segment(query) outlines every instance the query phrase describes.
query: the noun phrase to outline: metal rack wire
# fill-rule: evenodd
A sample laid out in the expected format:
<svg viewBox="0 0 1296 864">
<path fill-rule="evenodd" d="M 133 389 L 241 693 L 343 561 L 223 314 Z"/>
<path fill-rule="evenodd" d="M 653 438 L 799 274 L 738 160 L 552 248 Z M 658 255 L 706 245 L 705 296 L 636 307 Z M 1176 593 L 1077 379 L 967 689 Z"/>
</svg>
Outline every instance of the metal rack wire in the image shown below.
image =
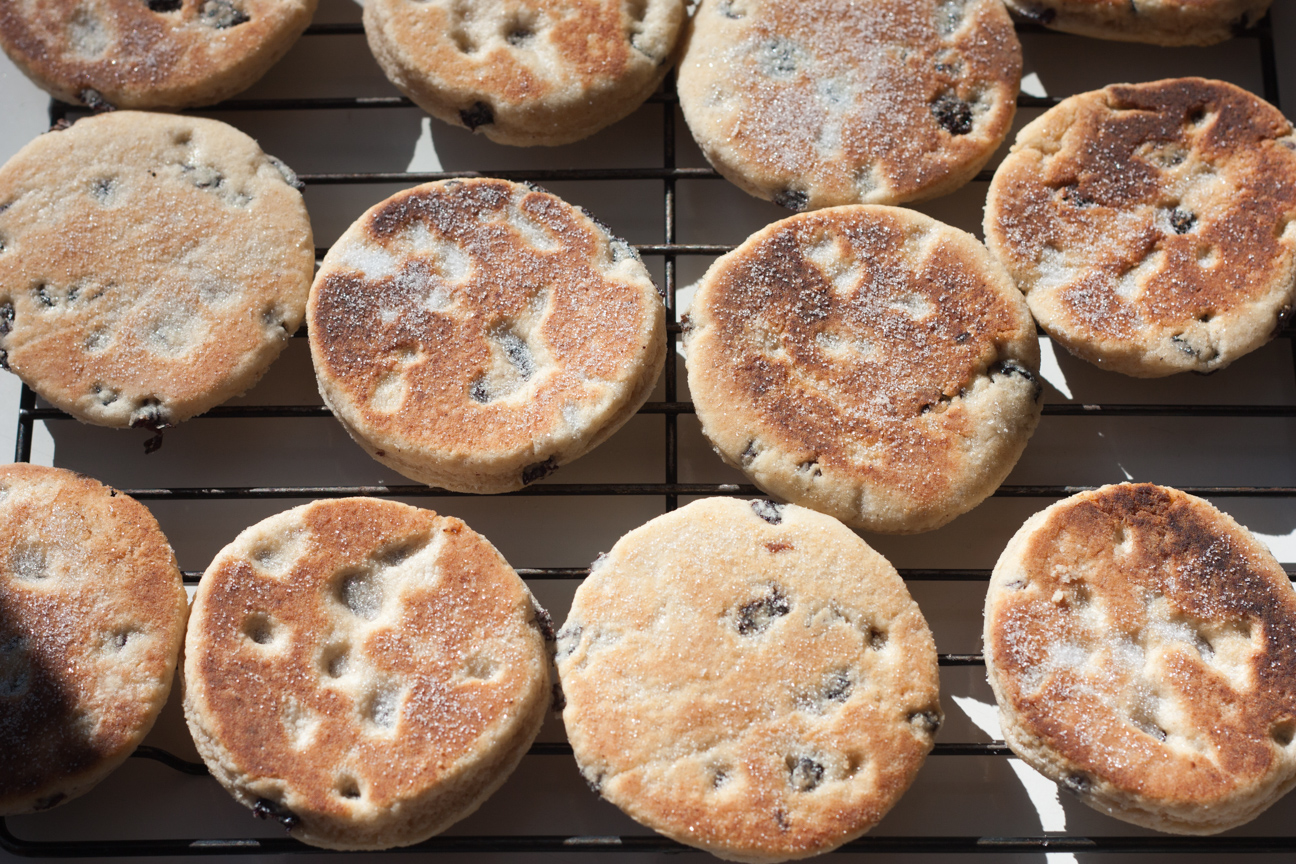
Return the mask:
<svg viewBox="0 0 1296 864">
<path fill-rule="evenodd" d="M 1098 836 L 936 836 L 869 836 L 842 847 L 841 852 L 900 853 L 1287 853 L 1296 852 L 1296 836 L 1258 837 Z M 674 356 L 680 329 L 676 310 L 677 260 L 685 256 L 717 256 L 732 249 L 728 245 L 677 243 L 677 182 L 720 179 L 710 168 L 683 168 L 676 165 L 676 97 L 669 81 L 641 110 L 662 112 L 661 167 L 484 171 L 491 177 L 536 182 L 627 180 L 661 183 L 663 243 L 637 245 L 641 256 L 662 258 L 669 358 Z M 646 404 L 639 414 L 663 417 L 664 465 L 660 483 L 548 483 L 526 487 L 508 496 L 651 496 L 663 499 L 665 511 L 677 508 L 681 496 L 762 494 L 754 485 L 679 482 L 679 417 L 693 413 L 692 403 L 679 401 L 676 363 L 665 364 L 663 400 Z M 24 840 L 0 817 L 0 851 L 24 857 L 76 857 L 320 853 L 290 838 L 54 841 Z M 503 836 L 442 836 L 391 853 L 431 852 L 562 853 L 632 853 L 693 851 L 660 836 Z M 461 496 L 415 484 L 383 485 L 122 488 L 123 492 L 143 501 L 200 501 L 331 498 L 357 495 L 408 498 Z M 1045 404 L 1045 417 L 1175 417 L 1296 418 L 1296 405 L 1168 404 Z M 402 96 L 338 98 L 235 99 L 203 112 L 315 111 L 410 108 L 413 104 Z M 301 173 L 298 178 L 308 186 L 385 183 L 412 184 L 474 175 L 478 172 Z M 214 419 L 317 419 L 331 422 L 332 415 L 324 406 L 219 406 L 191 423 Z M 23 386 L 17 420 L 16 461 L 30 461 L 36 422 L 62 422 L 72 419 L 60 410 L 37 406 L 35 392 Z M 1273 30 L 1268 16 L 1240 37 L 1256 41 L 1266 100 L 1279 104 Z M 1296 498 L 1296 486 L 1180 486 L 1200 497 Z M 989 569 L 906 569 L 899 572 L 909 582 L 987 582 Z M 1063 485 L 1006 485 L 994 494 L 1000 498 L 1060 498 L 1090 487 Z M 1003 742 L 939 742 L 933 756 L 1010 756 Z M 133 757 L 157 761 L 185 775 L 207 776 L 206 767 L 155 747 L 143 746 Z M 525 580 L 581 580 L 589 572 L 583 567 L 518 568 Z M 360 24 L 317 24 L 306 30 L 306 37 L 323 38 L 363 34 Z M 940 653 L 942 667 L 983 667 L 981 654 Z M 571 756 L 565 741 L 533 744 L 530 756 Z M 49 108 L 52 124 L 84 110 L 54 101 Z M 1018 107 L 1049 108 L 1060 100 L 1020 94 Z M 1289 326 L 1279 335 L 1290 342 L 1296 365 L 1296 327 Z M 1036 25 L 1019 23 L 1019 33 L 1052 33 Z M 185 571 L 185 583 L 197 584 L 201 572 Z M 992 172 L 982 171 L 977 180 L 988 181 Z"/>
</svg>

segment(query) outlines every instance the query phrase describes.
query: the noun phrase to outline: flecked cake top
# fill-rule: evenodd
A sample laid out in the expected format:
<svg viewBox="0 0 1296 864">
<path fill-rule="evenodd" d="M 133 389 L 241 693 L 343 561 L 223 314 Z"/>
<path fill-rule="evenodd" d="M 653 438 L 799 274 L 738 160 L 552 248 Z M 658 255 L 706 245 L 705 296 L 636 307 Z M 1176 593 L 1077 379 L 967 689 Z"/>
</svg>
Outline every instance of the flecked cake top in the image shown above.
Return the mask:
<svg viewBox="0 0 1296 864">
<path fill-rule="evenodd" d="M 970 179 L 1007 134 L 1014 113 L 1021 66 L 1020 48 L 1012 24 L 1000 0 L 941 2 L 934 0 L 876 0 L 866 3 L 844 3 L 833 0 L 705 0 L 696 13 L 679 70 L 679 99 L 689 126 L 713 166 L 750 193 L 796 210 L 852 203 L 896 203 L 942 195 Z"/>
<path fill-rule="evenodd" d="M 0 46 L 26 75 L 61 101 L 98 107 L 102 102 L 121 108 L 180 107 L 215 103 L 246 88 L 284 55 L 311 20 L 318 0 L 10 0 L 0 4 Z"/>
<path fill-rule="evenodd" d="M 146 507 L 88 477 L 59 469 L 17 463 L 0 468 L 0 815 L 44 810 L 85 791 L 128 757 L 148 732 L 167 698 L 184 631 L 186 597 L 172 550 Z"/>
<path fill-rule="evenodd" d="M 1231 84 L 1194 77 L 1111 87 L 1071 97 L 1024 128 L 991 184 L 985 215 L 986 243 L 1013 275 L 1042 327 L 1071 351 L 1090 361 L 1131 375 L 1154 376 L 1187 370 L 1212 371 L 1267 342 L 1290 309 L 1296 289 L 1296 143 L 1289 122 L 1270 104 Z"/>
</svg>

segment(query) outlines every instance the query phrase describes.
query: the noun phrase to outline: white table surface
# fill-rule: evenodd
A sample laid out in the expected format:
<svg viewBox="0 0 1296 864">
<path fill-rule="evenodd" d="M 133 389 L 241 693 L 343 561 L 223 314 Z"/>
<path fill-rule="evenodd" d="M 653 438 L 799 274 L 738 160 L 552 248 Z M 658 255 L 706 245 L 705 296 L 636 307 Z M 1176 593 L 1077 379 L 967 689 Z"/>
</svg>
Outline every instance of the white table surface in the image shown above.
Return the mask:
<svg viewBox="0 0 1296 864">
<path fill-rule="evenodd" d="M 163 450 L 145 457 L 143 432 L 98 429 L 63 420 L 37 424 L 33 461 L 79 470 L 126 489 L 174 486 L 329 485 L 407 482 L 366 457 L 331 419 L 251 421 L 196 419 L 167 432 Z M 1046 417 L 1008 484 L 1092 484 L 1132 479 L 1191 486 L 1296 485 L 1296 421 L 1289 419 Z M 415 109 L 215 115 L 246 130 L 300 172 L 500 169 L 511 167 L 660 166 L 660 106 L 651 106 L 583 143 L 547 150 L 512 150 L 431 121 Z M 1091 811 L 1017 763 L 1001 757 L 941 756 L 930 759 L 913 788 L 875 832 L 890 835 L 1037 835 L 1043 830 L 1088 835 L 1146 834 Z M 282 836 L 275 825 L 257 822 L 210 779 L 188 777 L 136 758 L 90 793 L 49 813 L 8 819 L 10 829 L 31 840 Z M 462 517 L 496 544 L 515 567 L 584 566 L 625 532 L 662 511 L 661 498 L 421 498 L 415 502 Z M 1052 35 L 1023 38 L 1029 85 L 1059 97 L 1113 83 L 1192 74 L 1225 78 L 1259 92 L 1261 84 L 1255 41 L 1244 38 L 1206 49 L 1164 49 Z M 1296 403 L 1291 340 L 1282 338 L 1215 376 L 1136 381 L 1093 369 L 1045 346 L 1048 401 L 1279 404 Z M 636 834 L 644 831 L 585 789 L 569 757 L 530 757 L 497 795 L 453 832 L 469 834 Z M 995 498 L 945 528 L 917 537 L 866 537 L 899 567 L 990 567 L 1015 528 L 1048 500 Z M 245 96 L 394 95 L 358 35 L 309 37 Z M 186 570 L 199 570 L 242 528 L 297 501 L 150 502 Z M 786 212 L 749 198 L 721 180 L 679 182 L 679 243 L 735 243 Z M 664 421 L 641 415 L 595 452 L 556 473 L 554 482 L 661 482 Z M 551 183 L 554 191 L 592 211 L 633 243 L 662 242 L 662 196 L 659 182 Z M 924 582 L 911 585 L 943 652 L 978 652 L 983 583 Z M 992 700 L 981 668 L 942 669 L 946 723 L 940 741 L 983 741 L 997 738 Z M 0 55 L 0 161 L 47 127 L 47 98 Z M 313 186 L 305 192 L 319 245 L 328 245 L 357 215 L 398 186 Z M 1216 502 L 1267 540 L 1283 563 L 1296 562 L 1296 500 L 1227 497 Z M 239 401 L 245 404 L 318 404 L 305 345 L 296 339 L 262 383 Z M 744 482 L 709 450 L 691 416 L 680 417 L 680 480 L 687 482 Z M 1273 8 L 1282 96 L 1296 107 L 1296 1 L 1277 0 Z M 976 183 L 917 209 L 978 234 L 985 184 Z M 148 742 L 194 759 L 174 697 Z M 12 459 L 18 387 L 15 377 L 0 372 L 0 453 Z M 1287 835 L 1296 831 L 1296 795 L 1237 833 Z M 572 584 L 545 582 L 533 586 L 559 623 L 565 618 Z M 359 8 L 348 0 L 323 0 L 316 21 L 357 21 Z M 704 166 L 681 120 L 678 124 L 680 166 Z M 696 280 L 711 259 L 682 257 L 678 284 Z M 451 855 L 437 860 L 520 860 L 533 856 Z M 582 859 L 635 862 L 662 857 L 588 854 Z M 955 861 L 948 855 L 896 855 L 907 863 Z M 541 740 L 563 741 L 561 724 L 550 720 Z M 1112 854 L 1102 861 L 1164 860 Z M 1075 861 L 1071 855 L 1050 854 L 1049 861 Z M 1017 125 L 1039 112 L 1022 110 Z M 1012 860 L 1040 862 L 1039 853 Z M 660 257 L 649 265 L 660 278 Z"/>
</svg>

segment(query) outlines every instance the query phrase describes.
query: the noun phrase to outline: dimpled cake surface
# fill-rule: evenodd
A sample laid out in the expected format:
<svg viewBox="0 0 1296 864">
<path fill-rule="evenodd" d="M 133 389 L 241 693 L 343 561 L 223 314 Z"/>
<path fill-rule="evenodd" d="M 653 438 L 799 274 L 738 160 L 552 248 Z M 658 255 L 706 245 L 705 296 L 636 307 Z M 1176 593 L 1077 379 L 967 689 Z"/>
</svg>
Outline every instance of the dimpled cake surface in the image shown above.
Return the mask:
<svg viewBox="0 0 1296 864">
<path fill-rule="evenodd" d="M 239 130 L 218 121 L 175 115 L 118 111 L 79 120 L 70 127 L 38 136 L 0 169 L 0 360 L 50 403 L 83 421 L 108 426 L 161 428 L 194 416 L 246 390 L 259 379 L 302 322 L 315 258 L 310 222 L 293 173 Z"/>
<path fill-rule="evenodd" d="M 714 497 L 697 501 L 632 530 L 594 563 L 558 636 L 557 664 L 566 705 L 562 715 L 581 773 L 594 790 L 641 823 L 672 838 L 731 861 L 776 862 L 830 851 L 875 826 L 912 783 L 942 722 L 935 646 L 926 623 L 893 566 L 838 521 L 801 507 Z"/>
<path fill-rule="evenodd" d="M 1281 329 L 1296 299 L 1296 141 L 1290 124 L 1276 108 L 1230 83 L 1185 77 L 1139 84 L 1121 84 L 1070 97 L 1022 129 L 991 183 L 985 211 L 985 242 L 1016 280 L 1042 329 L 1072 353 L 1096 365 L 1136 377 L 1158 377 L 1184 371 L 1213 372 L 1266 343 Z"/>
<path fill-rule="evenodd" d="M 936 528 L 980 503 L 1002 483 L 1024 449 L 1041 413 L 1042 386 L 1037 376 L 1039 348 L 1034 325 L 1022 295 L 982 245 L 969 234 L 905 208 L 858 205 L 800 214 L 770 225 L 715 262 L 702 279 L 684 322 L 689 387 L 704 433 L 727 463 L 740 468 L 766 493 L 821 511 L 861 529 L 903 534 Z"/>
<path fill-rule="evenodd" d="M 55 468 L 18 464 L 0 467 L 0 816 L 45 810 L 84 793 L 124 762 L 152 727 L 169 694 L 187 618 L 186 596 L 171 548 L 149 511 L 136 501 L 86 476 Z"/>
<path fill-rule="evenodd" d="M 54 97 L 68 103 L 138 109 L 183 107 L 216 103 L 246 89 L 288 51 L 312 19 L 318 0 L 11 0 L 0 5 L 0 46 L 25 74 Z"/>
<path fill-rule="evenodd" d="M 584 138 L 633 112 L 659 85 L 675 59 L 675 49 L 686 15 L 683 0 L 423 0 L 373 0 L 364 4 L 365 30 L 372 52 L 391 81 L 425 111 L 442 120 L 481 133 L 495 142 L 520 146 L 565 144 Z"/>
<path fill-rule="evenodd" d="M 1006 741 L 1019 757 L 1099 811 L 1141 826 L 1182 834 L 1213 834 L 1249 822 L 1296 784 L 1296 590 L 1264 543 L 1208 502 L 1176 490 L 1145 483 L 1108 486 L 1074 495 L 1031 517 L 1011 540 L 994 568 L 986 603 L 984 639 L 987 673 L 997 699 Z"/>
<path fill-rule="evenodd" d="M 392 501 L 354 498 L 317 501 L 268 518 L 241 533 L 208 567 L 195 598 L 185 649 L 185 715 L 199 752 L 214 775 L 234 797 L 261 817 L 273 817 L 304 843 L 331 849 L 380 849 L 420 842 L 471 813 L 508 777 L 535 737 L 551 700 L 546 641 L 553 638 L 548 616 L 493 546 L 459 520 Z"/>
<path fill-rule="evenodd" d="M 1256 24 L 1267 12 L 1272 0 L 1005 0 L 1009 9 L 1027 21 L 1065 32 L 1105 39 L 1145 42 L 1166 46 L 1209 45 L 1223 41 Z"/>
<path fill-rule="evenodd" d="M 689 129 L 716 170 L 748 193 L 798 211 L 852 203 L 894 204 L 945 195 L 973 178 L 1007 134 L 1014 114 L 1022 60 L 1014 28 L 1000 0 L 875 0 L 862 4 L 829 0 L 704 0 L 693 18 L 678 72 L 678 95 Z"/>
<path fill-rule="evenodd" d="M 311 352 L 322 396 L 348 432 L 373 458 L 418 481 L 455 491 L 491 493 L 513 490 L 538 480 L 596 446 L 622 426 L 646 400 L 665 362 L 665 327 L 662 300 L 637 252 L 585 212 L 534 186 L 480 178 L 432 183 L 406 190 L 372 207 L 333 245 L 316 278 L 308 307 Z"/>
</svg>

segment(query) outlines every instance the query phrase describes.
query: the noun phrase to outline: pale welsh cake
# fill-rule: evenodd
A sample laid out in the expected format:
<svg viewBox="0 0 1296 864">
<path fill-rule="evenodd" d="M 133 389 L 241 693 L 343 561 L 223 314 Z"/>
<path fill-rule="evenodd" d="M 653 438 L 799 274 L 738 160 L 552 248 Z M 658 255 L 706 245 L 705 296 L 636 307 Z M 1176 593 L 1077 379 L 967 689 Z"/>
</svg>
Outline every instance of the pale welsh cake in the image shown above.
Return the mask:
<svg viewBox="0 0 1296 864">
<path fill-rule="evenodd" d="M 893 566 L 838 521 L 803 508 L 764 501 L 713 498 L 696 501 L 631 531 L 594 563 L 558 636 L 557 664 L 566 704 L 562 715 L 580 771 L 593 789 L 637 821 L 678 841 L 736 862 L 778 862 L 827 852 L 873 828 L 915 780 L 942 722 L 935 643 L 924 619 Z"/>
<path fill-rule="evenodd" d="M 96 108 L 177 108 L 217 103 L 249 87 L 289 50 L 311 21 L 318 0 L 11 0 L 0 4 L 0 47 L 33 82 L 61 101 Z"/>
<path fill-rule="evenodd" d="M 172 550 L 149 511 L 135 500 L 88 477 L 61 469 L 14 463 L 0 468 L 0 817 L 45 810 L 86 792 L 128 758 L 149 731 L 168 697 L 185 629 L 188 602 Z"/>
<path fill-rule="evenodd" d="M 389 79 L 421 108 L 441 120 L 480 133 L 498 143 L 514 145 L 559 145 L 582 139 L 633 112 L 656 89 L 675 60 L 675 49 L 686 16 L 684 0 L 422 0 L 369 0 L 364 5 L 364 25 L 370 48 Z"/>
<path fill-rule="evenodd" d="M 1296 784 L 1296 594 L 1286 573 L 1262 542 L 1208 502 L 1176 490 L 1145 483 L 1107 486 L 1067 498 L 1031 517 L 1012 538 L 993 571 L 985 608 L 985 658 L 1007 743 L 1019 757 L 1099 811 L 1137 825 L 1179 834 L 1212 834 L 1247 823 Z"/>
<path fill-rule="evenodd" d="M 856 205 L 797 215 L 770 225 L 715 262 L 702 279 L 684 323 L 689 388 L 702 429 L 721 457 L 769 494 L 827 513 L 857 528 L 888 533 L 909 533 L 934 529 L 977 505 L 1002 483 L 1023 450 L 1040 417 L 1042 389 L 1037 373 L 1039 349 L 1033 320 L 1010 278 L 974 237 L 909 209 Z"/>
<path fill-rule="evenodd" d="M 378 461 L 419 482 L 455 491 L 485 493 L 509 491 L 538 480 L 597 445 L 622 426 L 647 399 L 665 362 L 665 326 L 662 300 L 636 251 L 583 211 L 536 187 L 490 179 L 435 182 L 401 192 L 367 210 L 330 249 L 312 287 L 308 311 L 311 352 L 322 397 L 353 438 Z"/>
<path fill-rule="evenodd" d="M 199 414 L 251 387 L 262 375 L 302 322 L 314 264 L 312 230 L 294 174 L 242 132 L 218 121 L 186 116 L 119 111 L 82 119 L 65 129 L 38 136 L 0 168 L 0 361 L 51 404 L 83 421 L 104 426 L 162 428 Z"/>
<path fill-rule="evenodd" d="M 355 498 L 314 502 L 271 517 L 246 530 L 217 555 L 199 583 L 185 646 L 185 715 L 199 751 L 217 781 L 258 816 L 275 818 L 299 841 L 331 849 L 379 849 L 418 843 L 471 813 L 506 779 L 530 745 L 552 700 L 546 639 L 553 639 L 549 619 L 522 582 L 491 544 L 459 520 L 391 501 Z"/>
<path fill-rule="evenodd" d="M 1006 137 L 1015 111 L 1022 61 L 1016 33 L 1001 0 L 873 0 L 861 4 L 832 0 L 703 0 L 691 22 L 678 72 L 679 99 L 688 127 L 708 160 L 725 177 L 749 193 L 796 211 L 854 203 L 896 204 L 944 195 L 970 181 Z"/>
<path fill-rule="evenodd" d="M 1166 46 L 1209 45 L 1223 41 L 1256 24 L 1266 13 L 1273 0 L 1005 0 L 1009 9 L 1024 20 L 1061 31 L 1104 39 L 1143 42 Z"/>
<path fill-rule="evenodd" d="M 1158 377 L 1184 371 L 1212 372 L 1268 342 L 1283 326 L 1296 296 L 1296 143 L 1291 125 L 1275 107 L 1230 83 L 1186 77 L 1139 84 L 1121 84 L 1070 97 L 1022 129 L 1010 153 L 996 171 L 986 202 L 984 227 L 987 245 L 1013 276 L 1043 330 L 1073 354 L 1099 366 L 1133 376 Z"/>
</svg>

